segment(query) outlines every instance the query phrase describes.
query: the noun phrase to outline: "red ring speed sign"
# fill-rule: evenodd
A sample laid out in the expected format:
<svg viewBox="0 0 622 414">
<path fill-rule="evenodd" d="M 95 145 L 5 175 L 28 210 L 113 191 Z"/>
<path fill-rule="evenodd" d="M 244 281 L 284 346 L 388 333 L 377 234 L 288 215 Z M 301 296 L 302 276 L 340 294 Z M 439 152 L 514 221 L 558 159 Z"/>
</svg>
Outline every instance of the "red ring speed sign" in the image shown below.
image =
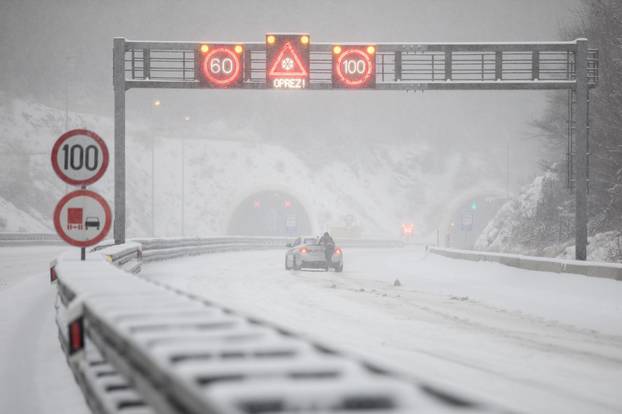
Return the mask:
<svg viewBox="0 0 622 414">
<path fill-rule="evenodd" d="M 204 81 L 210 86 L 216 88 L 225 88 L 239 85 L 242 81 L 243 69 L 242 71 L 243 61 L 243 56 L 239 56 L 243 53 L 243 49 L 241 45 L 231 46 L 233 45 L 204 45 L 208 50 L 200 59 L 200 69 L 203 77 L 200 81 Z"/>
<path fill-rule="evenodd" d="M 376 72 L 375 57 L 375 46 L 370 46 L 366 47 L 360 46 L 335 46 L 333 49 L 333 87 L 340 88 L 371 88 L 375 87 L 375 76 Z"/>
<path fill-rule="evenodd" d="M 57 139 L 53 147 L 51 155 L 52 166 L 56 174 L 65 182 L 71 185 L 82 186 L 94 183 L 102 177 L 108 167 L 109 161 L 109 154 L 107 146 L 101 137 L 94 132 L 84 129 L 75 129 L 65 133 Z"/>
<path fill-rule="evenodd" d="M 103 240 L 108 233 L 110 229 L 112 221 L 111 210 L 107 202 L 101 195 L 89 190 L 77 190 L 66 195 L 60 200 L 55 209 L 53 216 L 55 229 L 59 236 L 66 242 L 71 245 L 79 247 L 88 247 L 96 244 Z"/>
</svg>

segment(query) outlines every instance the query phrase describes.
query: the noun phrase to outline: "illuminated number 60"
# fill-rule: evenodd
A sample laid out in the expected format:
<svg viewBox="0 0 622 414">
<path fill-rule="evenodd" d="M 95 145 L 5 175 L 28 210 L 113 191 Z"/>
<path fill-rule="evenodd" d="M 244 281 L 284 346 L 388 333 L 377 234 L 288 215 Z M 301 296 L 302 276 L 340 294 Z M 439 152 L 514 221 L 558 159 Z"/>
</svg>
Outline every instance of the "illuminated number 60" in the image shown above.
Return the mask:
<svg viewBox="0 0 622 414">
<path fill-rule="evenodd" d="M 359 60 L 345 60 L 344 63 L 344 72 L 347 74 L 362 74 L 365 72 L 365 68 L 366 64 L 363 60 L 357 59 Z"/>
<path fill-rule="evenodd" d="M 224 74 L 228 75 L 232 73 L 234 68 L 234 64 L 231 58 L 227 57 L 223 59 L 215 58 L 211 59 L 210 64 L 210 71 L 214 74 L 224 73 Z"/>
</svg>

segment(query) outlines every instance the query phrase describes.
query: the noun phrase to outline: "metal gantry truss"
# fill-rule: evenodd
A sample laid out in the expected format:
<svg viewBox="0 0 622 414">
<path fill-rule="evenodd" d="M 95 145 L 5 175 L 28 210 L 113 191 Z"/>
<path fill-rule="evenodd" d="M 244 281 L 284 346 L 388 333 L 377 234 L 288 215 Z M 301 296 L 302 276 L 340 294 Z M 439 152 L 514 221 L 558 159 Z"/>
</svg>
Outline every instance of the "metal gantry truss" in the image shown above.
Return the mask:
<svg viewBox="0 0 622 414">
<path fill-rule="evenodd" d="M 587 47 L 587 38 L 572 41 L 556 42 L 468 43 L 376 43 L 376 84 L 372 90 L 568 90 L 573 97 L 569 109 L 569 138 L 573 143 L 568 152 L 569 163 L 574 169 L 574 185 L 576 192 L 576 258 L 582 260 L 586 259 L 587 233 L 587 203 L 588 111 L 589 89 L 595 87 L 598 81 L 598 51 Z M 113 80 L 115 92 L 115 242 L 122 243 L 125 238 L 125 91 L 134 88 L 178 88 L 182 89 L 203 88 L 198 78 L 198 60 L 195 55 L 202 42 L 168 42 L 128 41 L 122 38 L 114 38 Z M 244 75 L 241 89 L 269 89 L 266 79 L 266 48 L 264 43 L 244 43 Z M 310 48 L 310 82 L 308 90 L 332 90 L 332 43 L 311 43 Z M 226 42 L 207 42 L 221 44 Z"/>
<path fill-rule="evenodd" d="M 576 41 L 570 42 L 531 43 L 496 43 L 478 44 L 464 43 L 376 44 L 376 89 L 382 90 L 469 89 L 571 89 L 575 83 Z M 124 56 L 125 88 L 201 88 L 197 75 L 196 53 L 202 42 L 146 42 L 126 41 L 124 45 L 125 51 Z M 266 81 L 266 52 L 264 43 L 244 43 L 244 55 L 245 68 L 242 89 L 268 89 Z M 310 61 L 310 89 L 332 89 L 332 44 L 314 42 L 311 46 Z M 593 86 L 598 80 L 597 51 L 591 49 L 588 82 Z"/>
</svg>

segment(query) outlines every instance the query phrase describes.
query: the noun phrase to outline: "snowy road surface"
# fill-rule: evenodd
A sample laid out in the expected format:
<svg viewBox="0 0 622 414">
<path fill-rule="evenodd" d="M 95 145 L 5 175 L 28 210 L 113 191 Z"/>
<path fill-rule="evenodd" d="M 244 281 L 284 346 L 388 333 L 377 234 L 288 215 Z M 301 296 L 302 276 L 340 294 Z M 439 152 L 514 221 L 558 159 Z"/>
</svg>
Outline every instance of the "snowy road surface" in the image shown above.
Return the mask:
<svg viewBox="0 0 622 414">
<path fill-rule="evenodd" d="M 307 271 L 285 271 L 283 251 L 239 252 L 196 257 L 152 264 L 144 267 L 144 275 L 205 297 L 213 301 L 311 336 L 329 344 L 367 356 L 414 376 L 455 385 L 472 393 L 526 412 L 605 413 L 622 412 L 622 282 L 589 277 L 525 271 L 496 264 L 461 261 L 425 254 L 423 249 L 353 250 L 345 252 L 345 269 L 342 274 Z M 402 286 L 393 286 L 397 278 Z"/>
<path fill-rule="evenodd" d="M 83 414 L 89 411 L 68 367 L 58 340 L 57 329 L 54 319 L 56 291 L 49 283 L 49 261 L 68 247 L 60 246 L 30 246 L 26 247 L 0 247 L 0 414 L 37 414 L 44 413 Z"/>
</svg>

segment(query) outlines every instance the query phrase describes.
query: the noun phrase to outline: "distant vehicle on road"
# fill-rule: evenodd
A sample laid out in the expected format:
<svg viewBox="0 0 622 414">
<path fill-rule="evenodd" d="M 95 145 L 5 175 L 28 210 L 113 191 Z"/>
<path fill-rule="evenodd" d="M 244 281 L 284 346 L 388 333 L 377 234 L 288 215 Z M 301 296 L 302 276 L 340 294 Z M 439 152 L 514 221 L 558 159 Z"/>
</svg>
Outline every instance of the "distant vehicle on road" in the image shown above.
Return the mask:
<svg viewBox="0 0 622 414">
<path fill-rule="evenodd" d="M 98 231 L 100 228 L 100 221 L 98 217 L 87 217 L 85 221 L 85 229 L 89 229 L 89 227 L 95 227 Z"/>
<path fill-rule="evenodd" d="M 307 237 L 299 237 L 291 243 L 287 245 L 288 249 L 285 258 L 285 270 L 299 270 L 304 268 L 317 269 L 323 269 L 327 271 L 331 268 L 338 272 L 343 271 L 343 252 L 341 248 L 336 245 L 331 260 L 326 261 L 325 249 L 325 245 L 320 245 L 318 237 L 309 236 Z"/>
</svg>

